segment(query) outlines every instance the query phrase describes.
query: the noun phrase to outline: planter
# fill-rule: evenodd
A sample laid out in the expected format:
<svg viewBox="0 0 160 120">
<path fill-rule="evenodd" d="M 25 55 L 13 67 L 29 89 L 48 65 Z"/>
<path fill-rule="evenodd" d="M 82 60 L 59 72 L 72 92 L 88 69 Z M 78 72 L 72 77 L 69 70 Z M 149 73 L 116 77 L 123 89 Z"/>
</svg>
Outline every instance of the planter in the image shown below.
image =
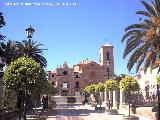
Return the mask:
<svg viewBox="0 0 160 120">
<path fill-rule="evenodd" d="M 112 110 L 106 110 L 106 113 L 109 115 L 117 115 L 118 113 L 119 112 L 115 109 L 110 109 Z"/>
<path fill-rule="evenodd" d="M 76 103 L 76 98 L 74 97 L 67 97 L 67 103 Z"/>
<path fill-rule="evenodd" d="M 139 120 L 139 117 L 133 116 L 123 116 L 121 120 Z"/>
<path fill-rule="evenodd" d="M 98 110 L 105 111 L 105 107 L 95 107 L 95 110 Z"/>
<path fill-rule="evenodd" d="M 31 118 L 28 120 L 46 120 L 46 118 Z"/>
<path fill-rule="evenodd" d="M 86 103 L 85 106 L 92 107 L 96 107 L 96 104 L 92 104 Z"/>
<path fill-rule="evenodd" d="M 46 120 L 47 118 L 41 114 L 43 114 L 44 113 L 39 113 L 39 115 L 38 115 L 33 116 L 33 118 L 29 120 Z"/>
<path fill-rule="evenodd" d="M 9 120 L 10 120 L 16 116 L 14 111 L 5 113 L 6 115 L 6 119 Z"/>
</svg>

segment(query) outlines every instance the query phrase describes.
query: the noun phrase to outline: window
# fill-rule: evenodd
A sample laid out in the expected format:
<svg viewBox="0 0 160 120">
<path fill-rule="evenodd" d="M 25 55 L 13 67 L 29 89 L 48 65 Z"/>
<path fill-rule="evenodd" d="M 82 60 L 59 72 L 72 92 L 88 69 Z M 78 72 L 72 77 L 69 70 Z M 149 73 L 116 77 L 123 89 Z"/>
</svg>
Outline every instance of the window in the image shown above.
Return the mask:
<svg viewBox="0 0 160 120">
<path fill-rule="evenodd" d="M 65 71 L 64 70 L 63 75 L 67 75 L 67 71 Z"/>
<path fill-rule="evenodd" d="M 106 55 L 106 60 L 109 61 L 109 52 L 107 52 Z"/>
<path fill-rule="evenodd" d="M 67 82 L 63 82 L 62 84 L 62 88 L 68 88 L 68 86 Z"/>
<path fill-rule="evenodd" d="M 107 68 L 107 72 L 110 72 L 110 70 L 111 69 Z"/>
<path fill-rule="evenodd" d="M 79 78 L 79 76 L 77 75 L 75 75 L 75 78 Z"/>
<path fill-rule="evenodd" d="M 76 88 L 79 88 L 79 82 L 76 82 Z"/>
<path fill-rule="evenodd" d="M 55 85 L 53 81 L 52 84 L 53 85 Z"/>
</svg>

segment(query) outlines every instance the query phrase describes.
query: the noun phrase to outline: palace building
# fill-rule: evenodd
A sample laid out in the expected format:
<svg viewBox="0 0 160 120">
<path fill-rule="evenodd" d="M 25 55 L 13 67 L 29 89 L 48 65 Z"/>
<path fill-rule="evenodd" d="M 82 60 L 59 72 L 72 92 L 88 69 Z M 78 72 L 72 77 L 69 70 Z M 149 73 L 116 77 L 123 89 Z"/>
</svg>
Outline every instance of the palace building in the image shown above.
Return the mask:
<svg viewBox="0 0 160 120">
<path fill-rule="evenodd" d="M 57 95 L 66 96 L 79 96 L 81 92 L 81 91 L 85 86 L 93 83 L 97 83 L 104 82 L 109 79 L 114 75 L 114 61 L 113 50 L 113 46 L 109 44 L 104 44 L 104 45 L 100 47 L 99 52 L 100 56 L 99 61 L 101 63 L 95 63 L 97 62 L 88 59 L 84 60 L 81 62 L 73 66 L 72 68 L 68 67 L 68 66 L 67 62 L 64 62 L 64 64 L 62 66 L 58 67 L 54 70 L 48 72 L 49 80 L 54 84 L 57 89 Z"/>
</svg>

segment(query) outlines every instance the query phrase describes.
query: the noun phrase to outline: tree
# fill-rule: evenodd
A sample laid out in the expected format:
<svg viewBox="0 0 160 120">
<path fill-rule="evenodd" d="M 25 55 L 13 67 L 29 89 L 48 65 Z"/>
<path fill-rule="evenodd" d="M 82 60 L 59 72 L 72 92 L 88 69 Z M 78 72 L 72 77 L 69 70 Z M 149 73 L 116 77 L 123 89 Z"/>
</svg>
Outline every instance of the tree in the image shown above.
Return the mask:
<svg viewBox="0 0 160 120">
<path fill-rule="evenodd" d="M 95 91 L 94 96 L 98 105 L 99 102 L 101 108 L 101 101 L 102 103 L 101 99 L 100 92 L 103 92 L 105 88 L 103 83 L 97 83 L 99 84 L 95 84 L 94 88 L 95 86 Z"/>
<path fill-rule="evenodd" d="M 158 75 L 156 76 L 158 77 L 156 77 L 158 85 L 160 85 L 160 74 Z"/>
<path fill-rule="evenodd" d="M 48 82 L 48 80 L 46 85 L 45 83 L 44 93 L 47 94 L 54 95 L 56 93 L 56 89 L 52 83 L 53 82 Z"/>
<path fill-rule="evenodd" d="M 16 46 L 17 41 L 14 41 L 8 40 L 4 45 L 3 57 L 3 61 L 4 61 L 6 65 L 8 65 L 14 60 L 18 58 L 18 53 L 17 44 Z"/>
<path fill-rule="evenodd" d="M 32 40 L 28 39 L 30 40 L 24 40 L 21 42 L 17 42 L 18 51 L 18 55 L 19 57 L 25 55 L 32 58 L 37 62 L 41 64 L 40 65 L 43 67 L 46 67 L 47 63 L 47 61 L 43 56 L 42 52 L 47 49 L 42 49 L 38 47 L 43 46 L 42 44 L 37 44 L 37 40 L 36 42 Z"/>
<path fill-rule="evenodd" d="M 136 72 L 139 70 L 140 66 L 144 64 L 145 72 L 149 66 L 150 68 L 156 64 L 158 64 L 159 66 L 160 60 L 160 17 L 160 0 L 152 0 L 150 5 L 149 3 L 148 3 L 143 0 L 141 2 L 145 8 L 145 11 L 138 11 L 135 13 L 142 15 L 143 17 L 144 18 L 140 18 L 140 23 L 132 24 L 125 28 L 125 33 L 122 39 L 122 42 L 126 41 L 126 46 L 124 51 L 123 58 L 126 58 L 127 55 L 131 54 L 131 55 L 128 61 L 127 67 L 129 71 L 132 69 L 135 64 L 136 64 Z"/>
<path fill-rule="evenodd" d="M 41 93 L 41 89 L 42 91 L 47 80 L 46 78 L 46 74 L 44 70 L 39 63 L 35 62 L 32 58 L 28 58 L 27 56 L 23 56 L 12 62 L 11 63 L 6 69 L 3 77 L 4 81 L 4 85 L 6 89 L 11 90 L 12 90 L 16 91 L 17 95 L 17 107 L 18 107 L 20 111 L 24 104 L 21 104 L 24 102 L 25 92 L 25 91 L 27 92 L 26 94 L 30 93 L 31 95 L 35 95 L 34 93 L 36 90 L 36 94 Z"/>
<path fill-rule="evenodd" d="M 120 88 L 122 91 L 127 93 L 128 97 L 129 111 L 129 117 L 130 115 L 130 106 L 131 102 L 130 95 L 131 97 L 131 92 L 136 91 L 140 90 L 139 89 L 139 85 L 136 79 L 134 79 L 134 78 L 129 76 L 125 76 L 120 82 Z"/>
<path fill-rule="evenodd" d="M 27 56 L 23 56 L 12 62 L 11 63 L 6 69 L 4 75 L 3 80 L 4 78 L 4 84 L 6 88 L 11 89 L 17 91 L 19 91 L 23 89 L 23 85 L 25 84 L 28 90 L 33 91 L 31 90 L 35 90 L 35 87 L 42 87 L 44 81 L 45 83 L 46 79 L 46 78 L 44 70 L 42 68 L 39 63 L 35 62 L 32 58 L 28 58 Z"/>
<path fill-rule="evenodd" d="M 83 91 L 85 95 L 89 96 L 90 95 L 95 93 L 95 84 L 91 84 L 91 85 L 86 86 Z"/>
<path fill-rule="evenodd" d="M 4 27 L 5 25 L 4 16 L 3 18 L 3 14 L 4 13 L 0 12 L 0 28 Z M 1 33 L 0 35 L 0 40 L 4 40 L 5 36 L 4 37 Z"/>
<path fill-rule="evenodd" d="M 105 83 L 105 91 L 113 91 L 117 89 L 117 85 L 115 80 L 109 79 L 111 80 L 107 80 Z"/>
<path fill-rule="evenodd" d="M 103 83 L 97 83 L 99 84 L 95 85 L 95 92 L 100 93 L 98 92 L 103 92 L 105 88 Z"/>
<path fill-rule="evenodd" d="M 106 81 L 104 85 L 105 87 L 105 91 L 109 92 L 110 90 L 111 92 L 117 89 L 117 85 L 115 80 L 110 79 Z M 110 111 L 110 99 L 109 97 L 109 103 L 108 108 Z M 112 110 L 112 107 L 111 108 Z"/>
<path fill-rule="evenodd" d="M 4 57 L 4 49 L 5 45 L 4 41 L 5 35 L 4 37 L 1 33 L 0 35 L 0 56 L 1 58 Z M 5 25 L 4 16 L 3 18 L 3 14 L 4 13 L 0 12 L 0 28 L 4 27 Z"/>
</svg>

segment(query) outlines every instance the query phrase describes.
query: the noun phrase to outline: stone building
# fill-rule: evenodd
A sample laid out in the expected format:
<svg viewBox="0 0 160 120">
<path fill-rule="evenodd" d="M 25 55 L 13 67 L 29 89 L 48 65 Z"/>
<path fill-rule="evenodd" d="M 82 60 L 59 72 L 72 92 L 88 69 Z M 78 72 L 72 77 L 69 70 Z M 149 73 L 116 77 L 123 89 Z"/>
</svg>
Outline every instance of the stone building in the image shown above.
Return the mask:
<svg viewBox="0 0 160 120">
<path fill-rule="evenodd" d="M 99 50 L 100 56 L 99 60 L 100 62 L 99 64 L 94 61 L 87 59 L 73 66 L 72 68 L 68 67 L 67 62 L 63 62 L 65 63 L 63 65 L 58 67 L 54 70 L 49 72 L 48 74 L 49 76 L 49 81 L 50 79 L 55 86 L 56 86 L 58 95 L 67 96 L 79 96 L 82 89 L 87 85 L 94 83 L 104 82 L 108 79 L 112 77 L 114 74 L 114 63 L 113 50 L 113 46 L 108 44 L 103 44 L 105 45 L 101 46 Z"/>
<path fill-rule="evenodd" d="M 151 71 L 151 68 L 147 68 L 147 70 L 145 73 L 143 68 L 140 69 L 136 77 L 136 79 L 137 79 L 140 86 L 140 88 L 142 92 L 142 94 L 144 98 L 144 100 L 148 100 L 152 98 L 152 96 L 157 96 L 157 82 L 156 77 L 158 74 L 158 69 L 160 68 L 156 67 L 153 67 Z"/>
</svg>

